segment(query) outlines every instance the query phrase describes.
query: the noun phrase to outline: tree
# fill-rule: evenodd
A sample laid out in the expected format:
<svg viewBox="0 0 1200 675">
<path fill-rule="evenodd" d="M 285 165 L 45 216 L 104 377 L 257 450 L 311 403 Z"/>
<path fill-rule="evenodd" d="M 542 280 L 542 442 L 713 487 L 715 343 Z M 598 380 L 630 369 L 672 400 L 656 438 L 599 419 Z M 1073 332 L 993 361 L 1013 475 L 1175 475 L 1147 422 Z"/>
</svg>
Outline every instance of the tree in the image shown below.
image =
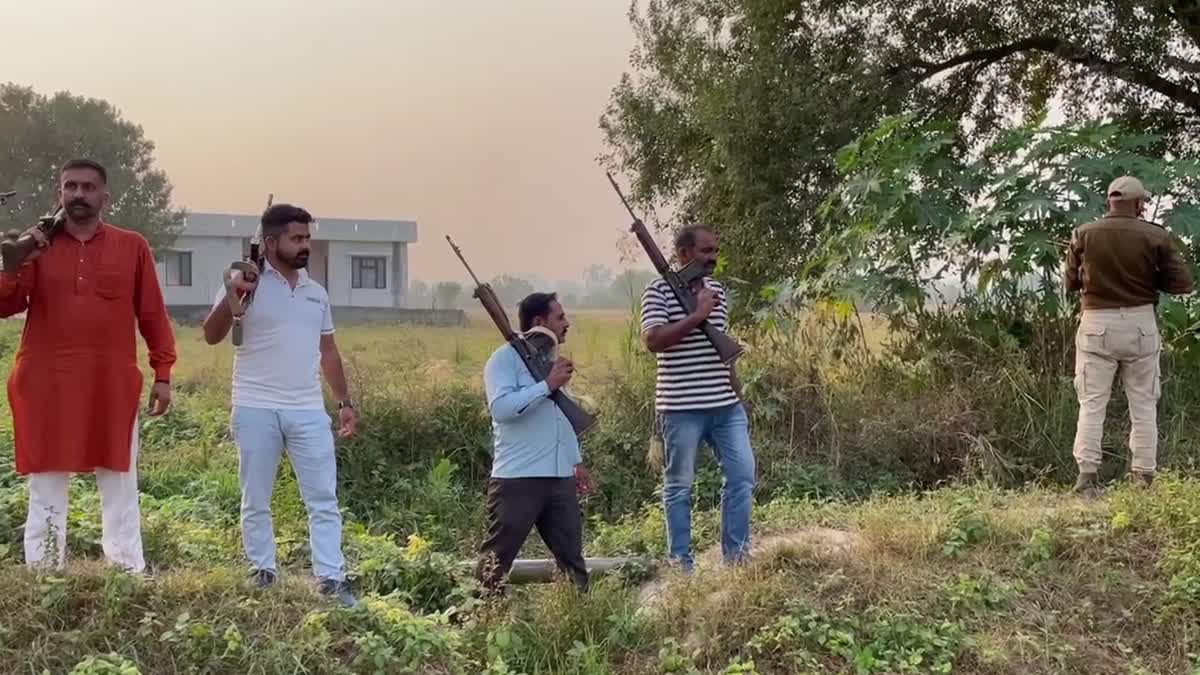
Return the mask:
<svg viewBox="0 0 1200 675">
<path fill-rule="evenodd" d="M 532 284 L 523 278 L 516 277 L 504 274 L 492 279 L 489 283 L 499 299 L 503 302 L 510 305 L 516 305 L 535 290 Z"/>
<path fill-rule="evenodd" d="M 424 307 L 428 306 L 432 299 L 432 293 L 428 284 L 424 280 L 416 279 L 409 284 L 408 299 L 408 304 L 412 307 Z"/>
<path fill-rule="evenodd" d="M 946 321 L 929 315 L 928 291 L 955 281 L 960 291 L 956 306 L 942 311 L 969 323 L 969 332 L 978 338 L 1006 330 L 1025 331 L 1055 324 L 1069 327 L 1075 310 L 1066 300 L 1060 276 L 1064 248 L 1073 228 L 1104 215 L 1106 188 L 1116 176 L 1137 173 L 1155 197 L 1144 215 L 1178 236 L 1193 264 L 1200 252 L 1200 160 L 1163 158 L 1156 153 L 1160 137 L 1131 133 L 1114 124 L 1092 123 L 1046 127 L 1039 118 L 1005 132 L 978 153 L 955 152 L 962 131 L 955 121 L 918 121 L 913 115 L 891 118 L 838 154 L 843 178 L 818 213 L 828 223 L 827 236 L 793 289 L 773 289 L 769 295 L 789 301 L 796 289 L 805 300 L 845 302 L 852 297 L 866 298 L 918 341 L 946 327 Z M 1167 339 L 1200 355 L 1200 338 L 1188 328 L 1196 323 L 1198 307 L 1194 301 L 1163 300 Z"/>
<path fill-rule="evenodd" d="M 611 283 L 609 290 L 610 307 L 617 309 L 626 309 L 638 304 L 645 288 L 651 281 L 659 276 L 654 270 L 634 270 L 630 269 L 623 272 Z"/>
<path fill-rule="evenodd" d="M 879 27 L 877 35 L 898 35 L 901 39 L 877 44 L 884 76 L 915 85 L 914 95 L 927 100 L 955 101 L 957 109 L 972 110 L 976 119 L 993 118 L 1003 112 L 1035 112 L 1055 96 L 1060 96 L 1072 121 L 1095 116 L 1114 116 L 1116 121 L 1131 127 L 1153 126 L 1156 132 L 1188 132 L 1183 125 L 1193 124 L 1200 115 L 1200 4 L 1190 0 L 1115 0 L 1101 4 L 1084 0 L 1002 0 L 986 3 L 957 0 L 950 2 L 882 0 L 850 0 L 844 9 L 849 12 L 869 12 Z"/>
<path fill-rule="evenodd" d="M 171 244 L 182 225 L 185 212 L 171 209 L 172 185 L 163 171 L 154 167 L 154 143 L 145 138 L 141 127 L 125 120 L 108 102 L 61 92 L 51 97 L 40 95 L 30 88 L 0 83 L 0 138 L 4 139 L 0 153 L 0 190 L 16 190 L 20 194 L 1 211 L 6 228 L 25 229 L 55 208 L 59 167 L 69 159 L 83 157 L 94 159 L 106 167 L 112 202 L 104 217 L 110 221 L 137 231 L 145 236 L 156 253 Z"/>
<path fill-rule="evenodd" d="M 458 298 L 462 291 L 462 287 L 460 283 L 456 282 L 438 282 L 433 289 L 433 297 L 435 306 L 445 309 L 453 308 L 457 306 Z"/>
<path fill-rule="evenodd" d="M 637 39 L 631 59 L 635 73 L 623 75 L 600 122 L 608 147 L 603 163 L 631 181 L 630 196 L 646 214 L 647 224 L 661 228 L 687 221 L 712 222 L 721 234 L 724 273 L 733 286 L 756 290 L 776 279 L 794 276 L 819 244 L 829 223 L 814 214 L 838 180 L 835 152 L 893 114 L 913 113 L 923 120 L 963 119 L 967 122 L 956 142 L 976 149 L 996 139 L 1017 116 L 1034 117 L 1057 97 L 1072 123 L 1104 115 L 1125 127 L 1156 132 L 1158 145 L 1148 151 L 1186 156 L 1195 154 L 1195 123 L 1200 112 L 1200 3 L 1189 0 L 1086 2 L 1082 0 L 902 0 L 649 0 L 641 13 L 635 1 L 629 13 Z"/>
<path fill-rule="evenodd" d="M 882 111 L 899 106 L 904 94 L 885 87 L 865 46 L 872 31 L 865 20 L 844 21 L 817 30 L 806 12 L 819 6 L 816 2 L 673 0 L 650 0 L 642 17 L 633 6 L 630 15 L 638 41 L 632 58 L 639 80 L 626 73 L 615 90 L 600 123 L 610 151 L 603 157 L 610 170 L 629 176 L 629 198 L 638 204 L 648 225 L 663 228 L 683 222 L 705 222 L 716 226 L 722 241 L 722 269 L 730 271 L 730 283 L 756 287 L 795 272 L 819 235 L 812 213 L 837 176 L 831 155 L 871 127 Z M 656 216 L 658 206 L 673 214 L 667 221 Z"/>
<path fill-rule="evenodd" d="M 613 279 L 613 273 L 606 266 L 594 264 L 588 266 L 584 271 L 584 284 L 583 293 L 586 294 L 602 289 L 606 289 Z"/>
</svg>

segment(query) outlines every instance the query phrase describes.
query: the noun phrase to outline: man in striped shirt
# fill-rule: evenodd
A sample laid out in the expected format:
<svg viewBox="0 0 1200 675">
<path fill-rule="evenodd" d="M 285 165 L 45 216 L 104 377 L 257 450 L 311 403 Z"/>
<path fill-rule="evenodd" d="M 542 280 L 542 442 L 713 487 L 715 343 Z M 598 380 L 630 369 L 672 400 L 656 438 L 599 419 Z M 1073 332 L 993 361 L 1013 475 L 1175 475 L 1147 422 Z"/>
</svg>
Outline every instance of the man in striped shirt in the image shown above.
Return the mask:
<svg viewBox="0 0 1200 675">
<path fill-rule="evenodd" d="M 660 278 L 649 283 L 642 295 L 641 341 L 657 357 L 656 406 L 665 452 L 664 485 L 663 497 L 670 559 L 688 573 L 694 566 L 690 540 L 691 494 L 698 448 L 703 441 L 712 447 L 723 474 L 721 514 L 721 542 L 724 561 L 731 564 L 743 560 L 749 554 L 752 493 L 755 483 L 755 461 L 749 438 L 748 417 L 740 399 L 740 387 L 732 366 L 723 365 L 717 352 L 700 328 L 706 320 L 721 332 L 726 329 L 728 310 L 724 287 L 710 276 L 715 270 L 719 250 L 716 232 L 707 225 L 688 225 L 677 234 L 674 243 L 680 266 L 696 260 L 703 266 L 704 275 L 691 283 L 698 302 L 695 311 L 688 314 L 675 298 L 667 282 Z"/>
</svg>

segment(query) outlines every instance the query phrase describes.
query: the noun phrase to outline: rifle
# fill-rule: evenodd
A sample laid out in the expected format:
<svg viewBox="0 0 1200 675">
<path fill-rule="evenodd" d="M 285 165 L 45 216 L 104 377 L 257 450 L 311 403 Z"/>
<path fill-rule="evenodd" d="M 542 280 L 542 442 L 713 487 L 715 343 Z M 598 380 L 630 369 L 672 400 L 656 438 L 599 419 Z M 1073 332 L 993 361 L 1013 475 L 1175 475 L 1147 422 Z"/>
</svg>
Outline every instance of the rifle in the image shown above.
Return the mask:
<svg viewBox="0 0 1200 675">
<path fill-rule="evenodd" d="M 704 276 L 703 266 L 695 259 L 677 271 L 672 270 L 642 221 L 635 214 L 611 175 L 606 172 L 609 182 L 634 221 L 630 229 L 636 236 L 658 272 L 667 283 L 679 304 L 689 314 L 695 310 L 697 303 L 695 295 L 690 288 L 692 282 Z M 743 353 L 744 348 L 733 339 L 706 320 L 699 327 L 716 350 L 722 362 L 727 365 L 731 364 Z"/>
<path fill-rule="evenodd" d="M 4 240 L 0 242 L 0 266 L 7 271 L 15 271 L 30 253 L 34 251 L 37 245 L 32 235 L 27 234 L 23 236 L 21 231 L 12 228 L 4 234 Z M 42 216 L 36 226 L 49 239 L 62 224 L 65 216 L 65 210 L 60 206 L 54 214 Z M 16 191 L 0 192 L 0 204 L 5 204 L 8 199 L 16 195 Z"/>
<path fill-rule="evenodd" d="M 224 283 L 227 289 L 226 300 L 233 316 L 233 325 L 231 331 L 231 341 L 234 346 L 241 346 L 243 339 L 242 319 L 245 313 L 253 299 L 253 292 L 247 293 L 244 298 L 239 298 L 237 293 L 232 291 L 231 285 L 238 277 L 242 277 L 252 282 L 263 267 L 263 257 L 260 251 L 262 234 L 261 222 L 251 239 L 249 256 L 246 260 L 233 262 L 224 274 Z M 273 193 L 268 195 L 267 208 L 271 207 L 273 200 Z"/>
<path fill-rule="evenodd" d="M 490 285 L 480 282 L 456 245 L 447 234 L 446 239 L 476 284 L 473 296 L 478 299 L 499 330 L 504 339 L 514 348 L 536 381 L 543 381 L 549 375 L 549 367 L 536 357 L 536 351 L 523 336 L 516 334 L 513 330 L 501 303 Z M 596 417 L 586 411 L 560 389 L 551 392 L 549 397 L 560 409 L 578 435 L 582 435 L 594 425 Z"/>
</svg>

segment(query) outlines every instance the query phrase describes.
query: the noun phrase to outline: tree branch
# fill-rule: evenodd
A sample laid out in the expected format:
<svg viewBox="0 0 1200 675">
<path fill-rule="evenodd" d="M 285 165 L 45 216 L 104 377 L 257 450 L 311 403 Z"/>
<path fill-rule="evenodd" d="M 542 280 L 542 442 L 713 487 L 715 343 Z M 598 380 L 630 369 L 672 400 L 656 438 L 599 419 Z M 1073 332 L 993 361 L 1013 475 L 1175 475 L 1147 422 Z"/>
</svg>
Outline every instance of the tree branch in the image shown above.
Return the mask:
<svg viewBox="0 0 1200 675">
<path fill-rule="evenodd" d="M 1200 4 L 1195 0 L 1175 0 L 1166 8 L 1169 14 L 1191 39 L 1194 46 L 1200 47 Z"/>
<path fill-rule="evenodd" d="M 942 62 L 937 63 L 921 60 L 914 60 L 909 64 L 924 71 L 918 79 L 922 81 L 933 77 L 940 73 L 968 63 L 973 63 L 983 65 L 989 65 L 1021 52 L 1037 49 L 1040 38 L 1029 38 L 1003 46 L 980 50 L 970 51 Z M 893 70 L 899 71 L 904 67 L 900 67 Z"/>
<path fill-rule="evenodd" d="M 1109 60 L 1076 45 L 1056 37 L 1046 36 L 1035 36 L 997 47 L 971 51 L 937 63 L 921 60 L 914 60 L 903 66 L 892 67 L 891 74 L 895 75 L 905 70 L 918 69 L 917 82 L 924 81 L 940 73 L 968 63 L 978 64 L 984 66 L 993 64 L 1018 53 L 1036 51 L 1052 54 L 1063 60 L 1080 65 L 1094 72 L 1100 73 L 1153 90 L 1200 113 L 1200 93 L 1130 63 Z"/>
</svg>

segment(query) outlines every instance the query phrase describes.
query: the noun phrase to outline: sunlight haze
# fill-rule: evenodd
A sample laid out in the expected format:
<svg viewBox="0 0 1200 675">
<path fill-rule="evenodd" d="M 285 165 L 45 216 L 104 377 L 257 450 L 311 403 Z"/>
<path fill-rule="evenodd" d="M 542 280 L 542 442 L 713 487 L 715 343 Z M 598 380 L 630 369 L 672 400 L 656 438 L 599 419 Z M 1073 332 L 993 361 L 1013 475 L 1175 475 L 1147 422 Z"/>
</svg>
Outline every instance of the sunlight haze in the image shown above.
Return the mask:
<svg viewBox="0 0 1200 675">
<path fill-rule="evenodd" d="M 484 279 L 506 272 L 535 274 L 548 279 L 579 279 L 586 265 L 597 263 L 623 269 L 616 245 L 629 221 L 594 158 L 604 150 L 598 120 L 624 70 L 633 44 L 626 0 L 509 0 L 504 2 L 345 0 L 338 2 L 123 0 L 107 2 L 1 0 L 0 80 L 31 87 L 44 96 L 61 90 L 108 100 L 156 144 L 155 160 L 173 182 L 175 204 L 193 211 L 260 212 L 269 191 L 277 200 L 301 204 L 319 217 L 416 218 L 419 240 L 410 250 L 411 279 L 465 281 L 465 273 L 443 238 L 449 233 Z M 638 258 L 631 266 L 647 269 L 648 261 Z"/>
</svg>

